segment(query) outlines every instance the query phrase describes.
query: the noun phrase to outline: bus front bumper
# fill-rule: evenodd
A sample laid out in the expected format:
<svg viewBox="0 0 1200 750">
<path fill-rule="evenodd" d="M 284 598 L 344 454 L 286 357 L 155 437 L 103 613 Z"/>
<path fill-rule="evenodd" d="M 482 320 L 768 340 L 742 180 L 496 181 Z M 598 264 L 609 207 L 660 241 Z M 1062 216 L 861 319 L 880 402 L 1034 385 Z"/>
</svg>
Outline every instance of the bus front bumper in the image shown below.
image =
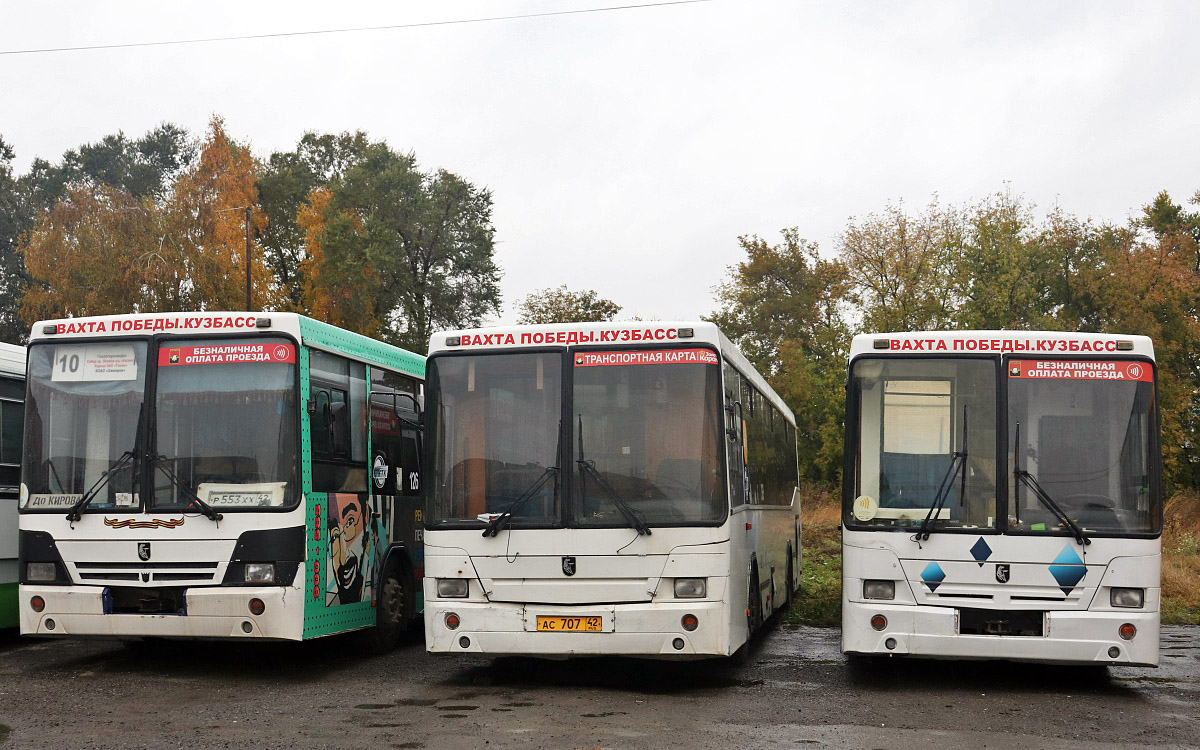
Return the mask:
<svg viewBox="0 0 1200 750">
<path fill-rule="evenodd" d="M 425 600 L 425 634 L 427 651 L 497 656 L 520 655 L 560 658 L 584 656 L 636 656 L 659 659 L 682 660 L 729 656 L 728 614 L 723 603 L 709 601 L 683 602 L 675 601 L 651 604 L 555 605 L 499 603 L 435 600 Z M 581 618 L 602 617 L 604 632 L 546 632 L 537 630 L 537 616 Z M 695 630 L 687 631 L 682 626 L 682 618 L 690 613 L 699 621 Z M 452 613 L 458 616 L 460 624 L 452 630 L 445 619 Z"/>
<path fill-rule="evenodd" d="M 21 635 L 63 637 L 247 639 L 300 640 L 303 634 L 303 612 L 304 592 L 297 587 L 199 587 L 186 589 L 186 614 L 114 614 L 105 612 L 104 586 L 43 586 L 22 584 L 18 590 Z M 255 597 L 265 605 L 262 615 L 250 613 L 249 603 Z M 30 599 L 39 595 L 45 602 L 44 610 L 37 612 L 33 610 Z"/>
<path fill-rule="evenodd" d="M 851 602 L 843 604 L 842 639 L 843 651 L 849 654 L 890 655 L 951 659 L 1001 660 L 1053 664 L 1106 664 L 1128 666 L 1157 666 L 1159 661 L 1159 613 L 1070 610 L 1046 612 L 1044 636 L 961 635 L 957 632 L 955 608 Z M 1124 641 L 1117 632 L 1124 623 L 1131 623 L 1138 629 L 1133 639 Z M 869 623 L 875 614 L 886 616 L 887 623 L 883 631 L 875 631 Z"/>
</svg>

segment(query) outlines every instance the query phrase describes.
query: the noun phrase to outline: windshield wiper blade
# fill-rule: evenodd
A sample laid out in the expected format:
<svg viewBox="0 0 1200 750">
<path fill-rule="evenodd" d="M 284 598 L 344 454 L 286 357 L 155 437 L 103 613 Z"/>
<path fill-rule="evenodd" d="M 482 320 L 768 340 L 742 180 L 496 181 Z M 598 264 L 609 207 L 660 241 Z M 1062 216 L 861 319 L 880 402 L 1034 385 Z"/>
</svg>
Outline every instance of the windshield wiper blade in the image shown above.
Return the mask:
<svg viewBox="0 0 1200 750">
<path fill-rule="evenodd" d="M 550 466 L 545 469 L 535 482 L 501 513 L 490 520 L 484 530 L 482 537 L 496 536 L 502 523 L 513 515 L 515 511 L 528 500 L 533 497 L 546 482 L 550 476 L 558 474 L 558 466 Z"/>
<path fill-rule="evenodd" d="M 967 410 L 964 405 L 963 414 L 963 431 L 962 450 L 953 452 L 951 465 L 939 486 L 938 490 L 932 503 L 916 534 L 915 539 L 918 543 L 929 539 L 933 525 L 933 519 L 941 513 L 958 473 L 962 471 L 962 483 L 960 491 L 960 502 L 965 503 L 966 461 L 968 457 L 967 446 Z"/>
<path fill-rule="evenodd" d="M 625 500 L 621 498 L 595 467 L 595 462 L 584 458 L 582 416 L 579 416 L 579 457 L 576 462 L 580 466 L 581 475 L 589 473 L 625 518 L 628 524 L 637 531 L 639 535 L 651 535 L 651 529 L 645 521 Z"/>
<path fill-rule="evenodd" d="M 176 488 L 185 493 L 185 499 L 199 508 L 201 513 L 215 522 L 222 520 L 223 515 L 206 502 L 201 499 L 196 492 L 186 485 L 184 481 L 176 474 L 174 470 L 167 466 L 165 462 L 173 460 L 164 455 L 158 454 L 151 457 L 154 467 L 163 472 Z"/>
<path fill-rule="evenodd" d="M 1049 495 L 1029 472 L 1020 468 L 1019 461 L 1019 452 L 1023 449 L 1019 443 L 1020 427 L 1018 422 L 1017 429 L 1017 436 L 1015 440 L 1014 476 L 1019 483 L 1023 483 L 1033 491 L 1034 496 L 1066 526 L 1081 546 L 1091 544 L 1091 540 L 1084 532 L 1063 510 Z M 1015 498 L 1018 502 L 1019 509 L 1019 484 Z"/>
<path fill-rule="evenodd" d="M 118 457 L 109 468 L 104 471 L 88 491 L 83 494 L 80 499 L 73 504 L 66 515 L 66 519 L 71 522 L 76 522 L 82 520 L 82 512 L 98 494 L 100 490 L 108 481 L 111 475 L 128 465 L 137 457 L 133 450 L 127 450 Z"/>
</svg>

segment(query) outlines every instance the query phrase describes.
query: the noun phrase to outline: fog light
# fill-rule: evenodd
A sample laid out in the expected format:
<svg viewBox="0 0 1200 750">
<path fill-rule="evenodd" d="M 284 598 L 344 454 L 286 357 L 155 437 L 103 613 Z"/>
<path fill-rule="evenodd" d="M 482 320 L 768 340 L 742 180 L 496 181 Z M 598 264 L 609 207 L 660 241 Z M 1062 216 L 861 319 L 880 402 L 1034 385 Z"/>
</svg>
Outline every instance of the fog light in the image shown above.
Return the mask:
<svg viewBox="0 0 1200 750">
<path fill-rule="evenodd" d="M 464 598 L 468 596 L 469 587 L 467 578 L 456 578 L 454 579 L 437 579 L 437 593 L 440 598 Z"/>
<path fill-rule="evenodd" d="M 466 649 L 470 647 L 471 643 L 469 637 L 465 636 L 460 636 L 459 643 L 460 647 Z"/>
<path fill-rule="evenodd" d="M 246 563 L 244 567 L 244 582 L 249 583 L 271 583 L 275 581 L 275 567 L 274 563 Z"/>
<path fill-rule="evenodd" d="M 889 650 L 894 650 L 897 645 L 897 640 L 893 638 L 889 638 L 885 640 L 885 647 Z"/>
<path fill-rule="evenodd" d="M 40 596 L 33 596 L 30 601 L 31 608 L 36 612 L 42 612 L 45 607 L 44 599 Z"/>
<path fill-rule="evenodd" d="M 445 615 L 444 622 L 446 627 L 451 630 L 456 630 L 460 625 L 460 618 L 456 613 L 450 612 Z"/>
<path fill-rule="evenodd" d="M 681 638 L 676 638 L 672 641 L 672 645 L 675 650 L 682 650 L 685 645 L 685 641 Z"/>
<path fill-rule="evenodd" d="M 243 632 L 248 634 L 252 632 L 253 628 L 253 624 L 249 621 L 244 621 L 241 625 Z"/>
<path fill-rule="evenodd" d="M 698 618 L 692 614 L 685 614 L 681 619 L 681 625 L 683 629 L 690 632 L 696 630 L 698 626 Z"/>
<path fill-rule="evenodd" d="M 881 600 L 893 600 L 895 597 L 895 582 L 891 580 L 864 580 L 863 585 L 863 596 L 866 599 Z"/>
<path fill-rule="evenodd" d="M 1120 625 L 1119 632 L 1120 637 L 1125 640 L 1132 640 L 1135 636 L 1137 631 L 1135 626 L 1130 623 Z"/>
<path fill-rule="evenodd" d="M 1120 649 L 1114 646 L 1109 648 L 1108 653 L 1109 657 L 1115 659 L 1119 657 L 1120 653 Z"/>
<path fill-rule="evenodd" d="M 260 598 L 252 598 L 249 602 L 249 610 L 254 616 L 262 615 L 265 610 L 265 604 Z"/>
<path fill-rule="evenodd" d="M 49 618 L 45 620 L 45 626 L 47 630 L 54 630 L 56 627 L 56 622 L 52 619 Z"/>
<path fill-rule="evenodd" d="M 1113 587 L 1110 592 L 1110 602 L 1111 606 L 1125 608 L 1141 608 L 1144 603 L 1144 589 L 1138 588 L 1125 588 Z"/>
<path fill-rule="evenodd" d="M 706 579 L 702 578 L 677 578 L 674 582 L 674 593 L 676 598 L 704 598 L 706 595 Z"/>
<path fill-rule="evenodd" d="M 884 630 L 887 626 L 887 618 L 881 614 L 876 614 L 871 618 L 870 623 L 872 628 L 878 631 Z"/>
<path fill-rule="evenodd" d="M 43 582 L 51 582 L 55 580 L 57 576 L 56 564 L 52 562 L 31 562 L 27 564 L 27 579 L 32 582 L 34 581 Z"/>
</svg>

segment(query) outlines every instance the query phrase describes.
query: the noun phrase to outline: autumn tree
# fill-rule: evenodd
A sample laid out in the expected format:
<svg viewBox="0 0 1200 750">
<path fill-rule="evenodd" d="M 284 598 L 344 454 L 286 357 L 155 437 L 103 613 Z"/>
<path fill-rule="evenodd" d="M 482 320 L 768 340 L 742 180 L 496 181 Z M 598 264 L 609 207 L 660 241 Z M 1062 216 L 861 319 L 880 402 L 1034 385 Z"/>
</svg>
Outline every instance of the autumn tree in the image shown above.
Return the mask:
<svg viewBox="0 0 1200 750">
<path fill-rule="evenodd" d="M 556 288 L 548 288 L 531 293 L 517 304 L 518 322 L 522 324 L 542 324 L 591 322 L 612 320 L 622 310 L 621 306 L 611 300 L 601 297 L 595 290 L 571 291 L 564 284 Z"/>
<path fill-rule="evenodd" d="M 495 266 L 490 191 L 475 186 L 448 171 L 421 172 L 413 155 L 394 152 L 383 142 L 369 144 L 354 164 L 325 187 L 312 192 L 298 222 L 305 232 L 306 256 L 300 267 L 305 279 L 304 308 L 333 323 L 419 351 L 425 350 L 434 329 L 477 326 L 485 315 L 499 311 L 499 269 Z"/>
</svg>

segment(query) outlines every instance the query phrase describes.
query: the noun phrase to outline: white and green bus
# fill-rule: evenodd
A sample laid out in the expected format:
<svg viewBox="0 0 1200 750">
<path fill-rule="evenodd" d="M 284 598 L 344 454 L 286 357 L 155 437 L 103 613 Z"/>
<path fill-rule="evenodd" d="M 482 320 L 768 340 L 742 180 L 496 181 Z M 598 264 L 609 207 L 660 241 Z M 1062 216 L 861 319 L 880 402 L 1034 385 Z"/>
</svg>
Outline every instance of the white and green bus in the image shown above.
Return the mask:
<svg viewBox="0 0 1200 750">
<path fill-rule="evenodd" d="M 426 358 L 296 314 L 203 312 L 120 315 L 37 322 L 31 333 L 20 504 L 20 622 L 22 634 L 43 636 L 300 640 L 363 628 L 370 649 L 389 649 L 421 611 L 422 556 L 418 425 Z"/>
<path fill-rule="evenodd" d="M 0 342 L 0 630 L 17 627 L 17 569 L 17 503 L 20 469 L 23 414 L 25 364 L 25 351 L 23 347 Z"/>
</svg>

